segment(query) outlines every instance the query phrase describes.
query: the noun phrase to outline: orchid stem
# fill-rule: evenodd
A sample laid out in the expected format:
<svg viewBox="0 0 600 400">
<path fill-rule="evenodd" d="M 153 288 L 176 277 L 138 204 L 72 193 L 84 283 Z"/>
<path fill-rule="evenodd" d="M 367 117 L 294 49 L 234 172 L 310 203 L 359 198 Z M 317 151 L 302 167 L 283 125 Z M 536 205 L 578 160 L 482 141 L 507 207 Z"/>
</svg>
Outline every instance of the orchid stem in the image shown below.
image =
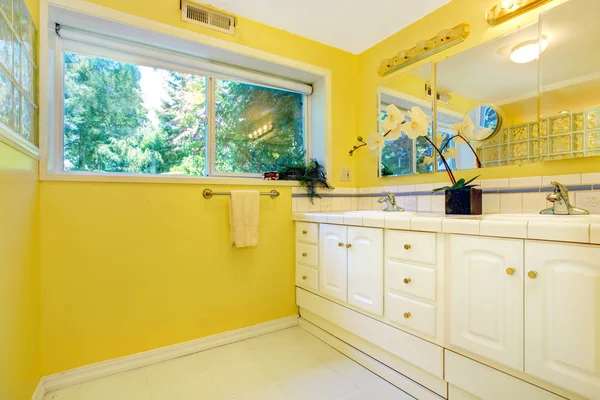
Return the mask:
<svg viewBox="0 0 600 400">
<path fill-rule="evenodd" d="M 423 136 L 433 147 L 437 152 L 441 159 L 445 167 L 447 173 L 449 177 L 452 184 L 453 185 L 457 182 L 446 160 L 441 152 L 437 147 L 431 140 L 428 136 Z"/>
<path fill-rule="evenodd" d="M 476 159 L 477 168 L 481 168 L 482 165 L 480 160 L 475 150 L 470 143 L 464 136 L 460 134 L 457 134 L 452 136 L 448 139 L 446 141 L 440 150 L 441 151 L 443 151 L 448 147 L 449 143 L 457 137 L 462 139 L 469 147 L 473 153 Z"/>
</svg>

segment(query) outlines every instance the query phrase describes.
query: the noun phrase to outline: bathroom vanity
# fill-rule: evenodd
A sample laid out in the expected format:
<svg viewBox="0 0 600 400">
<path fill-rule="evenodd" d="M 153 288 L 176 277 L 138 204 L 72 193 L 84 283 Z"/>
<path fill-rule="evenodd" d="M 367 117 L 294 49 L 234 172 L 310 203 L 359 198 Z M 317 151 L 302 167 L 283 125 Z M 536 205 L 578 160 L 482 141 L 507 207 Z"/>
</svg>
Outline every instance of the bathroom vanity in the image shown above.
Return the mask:
<svg viewBox="0 0 600 400">
<path fill-rule="evenodd" d="M 304 327 L 364 365 L 368 366 L 417 399 L 587 399 L 600 400 L 600 216 L 493 215 L 453 217 L 431 213 L 364 211 L 340 213 L 294 213 L 296 224 L 296 266 L 297 302 Z"/>
</svg>

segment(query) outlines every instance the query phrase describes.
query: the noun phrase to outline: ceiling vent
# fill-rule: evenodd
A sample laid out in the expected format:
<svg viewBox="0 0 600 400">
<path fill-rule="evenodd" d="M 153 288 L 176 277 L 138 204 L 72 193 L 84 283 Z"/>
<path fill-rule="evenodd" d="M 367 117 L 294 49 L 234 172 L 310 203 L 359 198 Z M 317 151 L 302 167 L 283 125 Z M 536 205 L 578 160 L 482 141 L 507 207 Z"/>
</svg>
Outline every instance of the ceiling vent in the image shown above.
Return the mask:
<svg viewBox="0 0 600 400">
<path fill-rule="evenodd" d="M 452 98 L 452 96 L 447 93 L 439 91 L 437 91 L 437 100 L 441 103 L 445 104 L 449 104 L 449 103 Z M 426 96 L 430 98 L 432 97 L 432 89 L 430 84 L 425 84 L 425 88 Z"/>
<path fill-rule="evenodd" d="M 182 1 L 182 20 L 222 32 L 230 34 L 234 34 L 236 22 L 236 17 L 189 1 Z"/>
</svg>

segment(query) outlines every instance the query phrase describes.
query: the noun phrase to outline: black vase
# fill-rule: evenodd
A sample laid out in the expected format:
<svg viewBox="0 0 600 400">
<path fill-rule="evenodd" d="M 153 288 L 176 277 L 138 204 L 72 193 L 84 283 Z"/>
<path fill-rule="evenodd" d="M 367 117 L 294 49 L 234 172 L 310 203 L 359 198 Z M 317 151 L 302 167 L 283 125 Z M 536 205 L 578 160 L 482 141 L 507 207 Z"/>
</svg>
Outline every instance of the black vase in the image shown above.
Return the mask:
<svg viewBox="0 0 600 400">
<path fill-rule="evenodd" d="M 451 190 L 445 190 L 445 210 L 446 214 L 465 215 L 482 215 L 482 190 L 474 188 L 465 188 L 467 189 Z"/>
</svg>

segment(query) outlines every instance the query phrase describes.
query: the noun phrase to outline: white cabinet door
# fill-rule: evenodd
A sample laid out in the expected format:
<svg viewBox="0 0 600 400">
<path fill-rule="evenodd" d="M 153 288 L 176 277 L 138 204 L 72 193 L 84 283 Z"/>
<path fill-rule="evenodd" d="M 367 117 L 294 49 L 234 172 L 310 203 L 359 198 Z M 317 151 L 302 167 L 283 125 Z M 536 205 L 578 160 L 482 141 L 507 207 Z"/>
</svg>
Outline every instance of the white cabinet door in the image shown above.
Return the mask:
<svg viewBox="0 0 600 400">
<path fill-rule="evenodd" d="M 319 283 L 319 290 L 324 294 L 343 301 L 347 301 L 347 248 L 345 247 L 347 243 L 347 226 L 320 224 L 320 252 Z"/>
<path fill-rule="evenodd" d="M 600 247 L 551 243 L 527 242 L 526 248 L 525 321 L 525 372 L 588 398 L 596 400 L 600 399 Z"/>
<path fill-rule="evenodd" d="M 355 227 L 348 227 L 348 243 L 350 246 L 348 249 L 348 303 L 373 314 L 383 316 L 383 229 Z"/>
<path fill-rule="evenodd" d="M 453 345 L 518 370 L 523 370 L 523 240 L 516 240 L 452 235 L 449 239 L 450 263 L 449 279 L 450 301 L 448 321 L 449 329 L 449 341 Z"/>
</svg>

